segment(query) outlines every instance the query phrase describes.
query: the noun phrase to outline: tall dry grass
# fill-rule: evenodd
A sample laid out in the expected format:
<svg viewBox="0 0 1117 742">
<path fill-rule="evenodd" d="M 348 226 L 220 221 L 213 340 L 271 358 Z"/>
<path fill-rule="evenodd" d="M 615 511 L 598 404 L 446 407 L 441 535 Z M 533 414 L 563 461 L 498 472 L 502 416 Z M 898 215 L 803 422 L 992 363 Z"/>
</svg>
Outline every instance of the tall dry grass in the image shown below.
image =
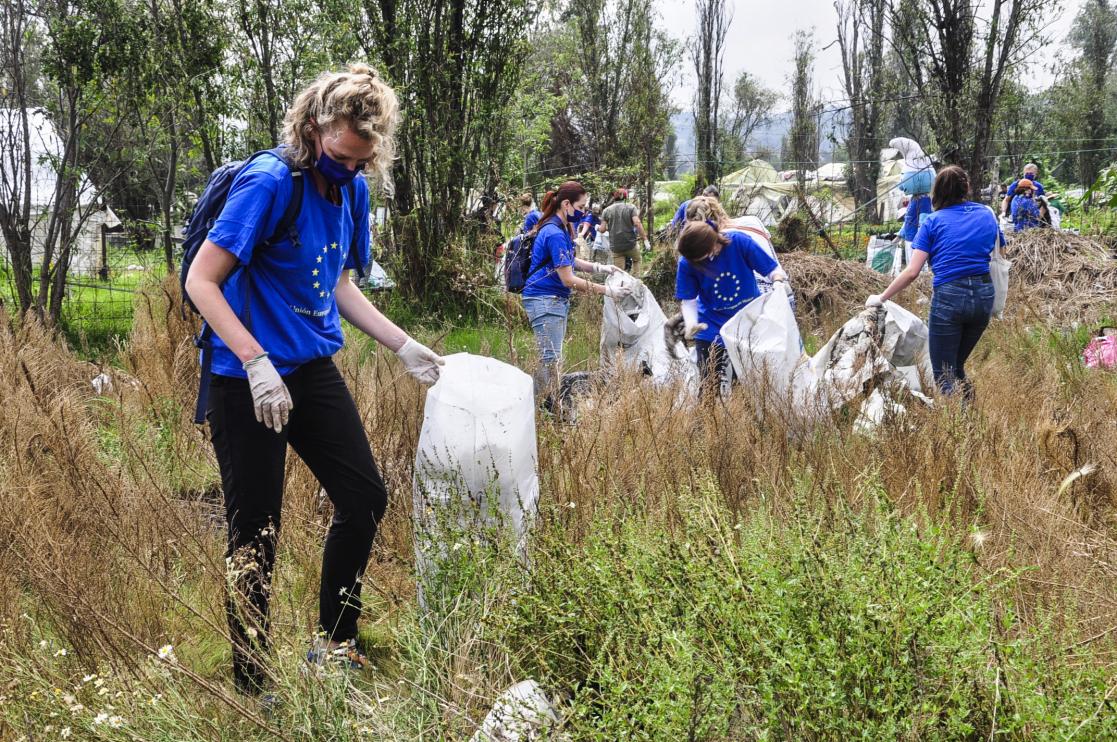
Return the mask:
<svg viewBox="0 0 1117 742">
<path fill-rule="evenodd" d="M 1082 661 L 1110 667 L 1117 626 L 1117 506 L 1111 481 L 1117 469 L 1117 386 L 1111 376 L 1082 371 L 1075 345 L 1057 332 L 1016 321 L 993 326 L 971 362 L 979 402 L 968 410 L 948 400 L 888 422 L 875 438 L 852 433 L 852 416 L 838 413 L 807 432 L 742 392 L 725 402 L 697 406 L 673 389 L 654 389 L 633 374 L 593 389 L 574 427 L 541 417 L 538 427 L 543 526 L 559 526 L 576 545 L 598 517 L 656 522 L 670 530 L 690 519 L 687 496 L 712 480 L 727 510 L 741 517 L 760 511 L 790 520 L 804 496 L 823 510 L 874 505 L 860 500 L 868 479 L 879 478 L 893 508 L 924 524 L 945 522 L 971 539 L 981 574 L 1018 573 L 1011 609 L 1024 625 L 1054 633 L 1054 642 Z M 156 648 L 174 644 L 178 659 L 172 670 L 197 693 L 183 693 L 180 700 L 214 725 L 231 724 L 284 738 L 261 713 L 233 693 L 225 678 L 223 525 L 216 468 L 203 432 L 190 423 L 197 380 L 195 353 L 173 283 L 149 290 L 138 300 L 134 331 L 118 352 L 122 363 L 112 394 L 95 395 L 89 383 L 92 370 L 42 327 L 0 325 L 0 662 L 19 664 L 42 640 L 67 649 L 66 665 L 75 675 L 110 667 L 135 683 L 149 682 Z M 422 420 L 422 391 L 387 354 L 357 340 L 338 355 L 391 494 L 366 581 L 366 635 L 386 668 L 404 661 L 392 647 L 395 633 L 416 631 L 410 513 L 412 464 Z M 330 505 L 306 467 L 292 455 L 288 466 L 274 624 L 280 651 L 297 657 L 311 635 L 317 611 L 317 571 Z M 428 728 L 466 730 L 510 676 L 509 664 L 468 625 L 445 624 L 433 638 L 413 635 L 412 651 L 447 658 L 424 682 L 409 677 L 390 687 L 402 699 L 420 698 L 440 710 Z M 590 344 L 596 335 L 601 308 L 583 302 L 571 326 Z M 1096 468 L 1059 490 L 1064 478 L 1088 464 Z M 1051 617 L 1073 609 L 1073 621 L 1051 624 Z"/>
</svg>

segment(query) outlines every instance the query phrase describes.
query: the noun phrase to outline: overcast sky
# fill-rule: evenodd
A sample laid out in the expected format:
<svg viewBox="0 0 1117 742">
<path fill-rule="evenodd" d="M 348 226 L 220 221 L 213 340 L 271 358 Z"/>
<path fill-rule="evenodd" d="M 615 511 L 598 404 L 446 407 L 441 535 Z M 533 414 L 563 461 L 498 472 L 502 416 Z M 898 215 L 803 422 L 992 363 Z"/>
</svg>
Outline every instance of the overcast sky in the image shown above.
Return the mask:
<svg viewBox="0 0 1117 742">
<path fill-rule="evenodd" d="M 836 44 L 827 48 L 836 38 L 836 16 L 832 0 L 727 0 L 733 14 L 725 51 L 725 77 L 727 88 L 742 69 L 757 76 L 770 88 L 785 92 L 789 89 L 788 78 L 791 68 L 792 36 L 796 30 L 814 28 L 817 42 L 815 75 L 816 87 L 824 101 L 843 99 L 839 55 Z M 1053 80 L 1049 68 L 1055 52 L 1062 43 L 1083 0 L 1063 0 L 1064 11 L 1052 18 L 1048 33 L 1057 43 L 1052 48 L 1040 49 L 1031 58 L 1037 62 L 1029 76 L 1032 88 L 1044 87 Z M 665 27 L 681 40 L 694 33 L 694 0 L 662 0 L 659 5 Z M 675 103 L 685 111 L 690 108 L 693 91 L 692 64 L 687 56 L 683 63 L 683 72 L 674 94 Z"/>
</svg>

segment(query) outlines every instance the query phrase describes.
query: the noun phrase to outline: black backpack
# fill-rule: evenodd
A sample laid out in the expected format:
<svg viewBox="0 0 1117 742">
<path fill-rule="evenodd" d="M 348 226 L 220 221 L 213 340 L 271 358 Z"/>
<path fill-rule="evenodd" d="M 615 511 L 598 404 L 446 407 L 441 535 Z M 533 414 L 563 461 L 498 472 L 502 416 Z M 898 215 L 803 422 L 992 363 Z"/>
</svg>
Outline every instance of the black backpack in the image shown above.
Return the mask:
<svg viewBox="0 0 1117 742">
<path fill-rule="evenodd" d="M 288 166 L 292 179 L 291 198 L 272 235 L 259 243 L 255 249 L 272 246 L 289 237 L 294 247 L 301 247 L 296 225 L 303 199 L 305 176 L 303 171 L 293 166 L 283 155 L 283 146 L 273 149 L 256 152 L 247 159 L 223 164 L 212 173 L 189 218 L 184 231 L 182 265 L 180 271 L 184 317 L 187 309 L 199 313 L 186 290 L 186 280 L 193 261 L 224 207 L 233 182 L 244 167 L 257 158 L 265 155 L 277 157 Z M 194 423 L 204 423 L 212 368 L 213 330 L 204 320 L 200 331 L 194 338 L 194 343 L 201 351 L 201 373 Z M 249 296 L 252 274 L 239 262 L 226 278 L 225 283 L 238 270 L 245 268 L 244 297 L 243 304 L 245 315 L 241 320 L 251 334 L 252 330 Z M 354 230 L 349 254 L 355 255 L 358 236 L 356 225 L 360 222 L 355 186 L 351 183 L 346 186 L 353 211 L 352 216 Z M 364 266 L 357 266 L 358 276 L 364 277 Z"/>
<path fill-rule="evenodd" d="M 532 231 L 517 235 L 508 242 L 506 247 L 503 272 L 505 289 L 510 293 L 522 294 L 529 278 L 544 267 L 550 262 L 550 255 L 534 270 L 530 270 L 534 242 L 538 232 Z"/>
</svg>

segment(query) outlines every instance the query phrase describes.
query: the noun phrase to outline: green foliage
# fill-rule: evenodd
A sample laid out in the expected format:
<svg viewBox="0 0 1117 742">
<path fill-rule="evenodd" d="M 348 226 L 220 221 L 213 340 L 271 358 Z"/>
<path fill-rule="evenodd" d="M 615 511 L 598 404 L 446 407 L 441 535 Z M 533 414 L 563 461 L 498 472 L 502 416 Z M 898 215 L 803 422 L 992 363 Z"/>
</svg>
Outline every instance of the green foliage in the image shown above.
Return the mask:
<svg viewBox="0 0 1117 742">
<path fill-rule="evenodd" d="M 1012 578 L 976 579 L 973 554 L 937 528 L 922 529 L 892 513 L 882 493 L 875 494 L 876 509 L 825 512 L 807 504 L 811 483 L 804 479 L 798 512 L 790 525 L 779 525 L 759 513 L 737 524 L 707 496 L 684 498 L 680 504 L 682 524 L 670 533 L 632 516 L 616 521 L 612 515 L 596 519 L 583 546 L 570 544 L 559 522 L 539 539 L 531 580 L 504 613 L 494 615 L 490 638 L 518 660 L 518 676 L 539 678 L 569 697 L 570 734 L 576 740 L 655 739 L 961 739 L 988 735 L 992 726 L 1005 735 L 1063 733 L 1085 718 L 1092 736 L 1117 732 L 1113 718 L 1089 717 L 1105 686 L 1100 673 L 1069 668 L 1036 671 L 1042 653 L 1035 637 L 1017 635 L 1014 618 L 993 609 L 993 596 L 1008 596 Z"/>
</svg>

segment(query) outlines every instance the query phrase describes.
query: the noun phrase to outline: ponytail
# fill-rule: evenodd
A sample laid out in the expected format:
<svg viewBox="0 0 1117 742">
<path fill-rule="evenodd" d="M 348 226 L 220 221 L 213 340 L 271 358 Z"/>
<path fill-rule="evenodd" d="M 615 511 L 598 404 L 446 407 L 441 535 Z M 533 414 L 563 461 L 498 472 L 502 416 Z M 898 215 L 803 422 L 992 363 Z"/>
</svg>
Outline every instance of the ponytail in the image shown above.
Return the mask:
<svg viewBox="0 0 1117 742">
<path fill-rule="evenodd" d="M 587 192 L 583 186 L 577 181 L 566 181 L 556 190 L 547 192 L 544 196 L 541 203 L 541 216 L 531 232 L 533 234 L 537 233 L 549 219 L 557 213 L 562 202 L 568 200 L 572 202 L 576 200 Z"/>
</svg>

